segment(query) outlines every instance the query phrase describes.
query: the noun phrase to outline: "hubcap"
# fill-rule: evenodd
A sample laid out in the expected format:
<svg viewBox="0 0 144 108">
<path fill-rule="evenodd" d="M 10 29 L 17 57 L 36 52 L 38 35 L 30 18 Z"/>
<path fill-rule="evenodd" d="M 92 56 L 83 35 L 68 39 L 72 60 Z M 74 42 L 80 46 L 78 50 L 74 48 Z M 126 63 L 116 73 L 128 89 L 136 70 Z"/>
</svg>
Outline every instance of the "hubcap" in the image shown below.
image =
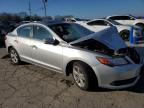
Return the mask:
<svg viewBox="0 0 144 108">
<path fill-rule="evenodd" d="M 18 62 L 18 58 L 16 57 L 18 57 L 16 52 L 13 50 L 12 49 L 10 54 L 12 62 L 17 63 Z"/>
<path fill-rule="evenodd" d="M 128 40 L 129 36 L 129 34 L 126 34 L 126 33 L 122 35 L 122 37 L 124 40 Z"/>
<path fill-rule="evenodd" d="M 73 69 L 73 75 L 75 80 L 78 85 L 78 86 L 83 87 L 85 86 L 85 83 L 86 81 L 83 73 L 78 66 L 74 66 Z"/>
</svg>

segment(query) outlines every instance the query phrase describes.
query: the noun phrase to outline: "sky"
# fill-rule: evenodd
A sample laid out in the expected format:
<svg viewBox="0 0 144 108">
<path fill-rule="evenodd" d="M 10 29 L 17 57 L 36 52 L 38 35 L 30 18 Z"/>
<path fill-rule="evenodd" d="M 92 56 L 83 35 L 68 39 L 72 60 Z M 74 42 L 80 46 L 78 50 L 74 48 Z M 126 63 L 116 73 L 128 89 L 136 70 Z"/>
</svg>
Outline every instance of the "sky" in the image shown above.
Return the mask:
<svg viewBox="0 0 144 108">
<path fill-rule="evenodd" d="M 144 16 L 144 0 L 48 0 L 47 7 L 47 14 L 48 16 L 65 15 L 72 15 L 76 17 L 83 18 L 92 18 L 103 17 L 111 15 L 116 15 L 121 14 L 119 15 L 127 14 L 131 14 L 135 16 Z M 0 0 L 0 13 L 5 12 L 11 13 L 28 12 L 28 2 L 29 0 Z M 42 8 L 43 7 L 42 0 L 30 0 L 31 3 L 32 14 L 34 15 L 35 14 L 42 16 L 44 16 L 44 12 Z"/>
</svg>

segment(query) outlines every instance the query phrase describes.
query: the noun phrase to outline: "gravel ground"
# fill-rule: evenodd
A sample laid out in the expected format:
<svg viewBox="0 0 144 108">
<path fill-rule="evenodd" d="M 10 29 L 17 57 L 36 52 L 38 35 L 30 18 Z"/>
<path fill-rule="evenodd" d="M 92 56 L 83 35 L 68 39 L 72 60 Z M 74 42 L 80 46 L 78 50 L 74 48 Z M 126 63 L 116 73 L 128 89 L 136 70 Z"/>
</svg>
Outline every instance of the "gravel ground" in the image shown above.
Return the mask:
<svg viewBox="0 0 144 108">
<path fill-rule="evenodd" d="M 63 75 L 58 73 L 52 72 L 43 68 L 41 68 L 37 66 L 25 63 L 23 65 L 15 66 L 11 64 L 9 59 L 5 51 L 5 48 L 0 48 L 0 108 L 144 108 L 144 78 L 143 76 L 137 84 L 137 85 L 131 88 L 122 90 L 113 90 L 101 89 L 87 92 L 83 91 L 76 87 L 71 77 L 66 77 Z"/>
</svg>

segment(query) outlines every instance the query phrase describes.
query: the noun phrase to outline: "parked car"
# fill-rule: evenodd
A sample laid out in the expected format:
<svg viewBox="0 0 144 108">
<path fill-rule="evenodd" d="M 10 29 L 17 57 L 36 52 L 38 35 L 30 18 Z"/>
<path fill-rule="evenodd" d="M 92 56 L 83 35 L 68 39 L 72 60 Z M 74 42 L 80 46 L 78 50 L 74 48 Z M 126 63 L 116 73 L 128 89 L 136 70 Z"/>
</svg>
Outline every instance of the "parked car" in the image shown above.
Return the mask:
<svg viewBox="0 0 144 108">
<path fill-rule="evenodd" d="M 83 19 L 70 17 L 63 17 L 65 18 L 54 19 L 57 21 L 66 22 L 70 23 L 74 23 L 81 24 L 82 22 L 82 24 L 90 20 L 86 19 Z"/>
<path fill-rule="evenodd" d="M 4 43 L 4 37 L 0 29 L 0 45 L 3 45 Z"/>
<path fill-rule="evenodd" d="M 108 20 L 106 19 L 96 19 L 89 21 L 84 24 L 83 22 L 83 25 L 91 30 L 97 32 L 95 31 L 99 31 L 102 30 L 111 26 L 115 26 L 117 29 L 121 37 L 125 40 L 129 40 L 130 33 L 131 29 L 132 26 L 128 25 L 123 25 L 113 20 L 109 19 Z M 141 37 L 142 35 L 142 29 L 141 28 L 137 26 L 133 26 L 134 32 L 133 30 L 133 35 L 136 36 Z"/>
<path fill-rule="evenodd" d="M 0 45 L 4 46 L 5 40 L 4 39 L 5 35 L 9 32 L 8 28 L 6 26 L 1 24 L 0 27 Z"/>
<path fill-rule="evenodd" d="M 108 16 L 107 19 L 115 20 L 116 21 L 122 24 L 129 25 L 136 25 L 140 27 L 144 30 L 144 19 L 140 19 L 135 17 L 131 15 L 115 15 L 111 16 Z"/>
<path fill-rule="evenodd" d="M 113 89 L 118 89 L 132 86 L 136 84 L 140 77 L 140 72 L 141 66 L 139 63 L 139 56 L 135 50 L 127 47 L 125 43 L 119 35 L 115 27 L 111 27 L 96 33 L 93 32 L 80 25 L 73 23 L 65 23 L 45 24 L 33 22 L 34 23 L 30 23 L 24 24 L 16 28 L 13 32 L 9 33 L 6 37 L 6 47 L 7 51 L 10 55 L 13 64 L 18 64 L 22 61 L 28 62 L 57 72 L 63 73 L 68 76 L 68 75 L 72 74 L 76 84 L 79 88 L 84 90 L 88 90 L 95 86 L 96 87 L 101 87 Z"/>
</svg>

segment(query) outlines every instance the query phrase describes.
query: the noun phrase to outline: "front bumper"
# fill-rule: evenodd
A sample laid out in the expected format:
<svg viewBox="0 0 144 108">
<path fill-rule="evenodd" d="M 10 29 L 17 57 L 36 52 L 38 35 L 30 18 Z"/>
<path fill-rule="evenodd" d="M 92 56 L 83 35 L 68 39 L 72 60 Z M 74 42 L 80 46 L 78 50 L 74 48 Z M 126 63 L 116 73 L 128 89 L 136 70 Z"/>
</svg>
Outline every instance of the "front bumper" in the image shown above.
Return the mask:
<svg viewBox="0 0 144 108">
<path fill-rule="evenodd" d="M 120 89 L 133 86 L 136 84 L 140 77 L 141 65 L 137 64 L 131 64 L 120 66 L 111 67 L 104 65 L 100 64 L 97 66 L 93 67 L 94 72 L 95 71 L 98 81 L 98 83 L 99 87 L 113 89 Z"/>
</svg>

